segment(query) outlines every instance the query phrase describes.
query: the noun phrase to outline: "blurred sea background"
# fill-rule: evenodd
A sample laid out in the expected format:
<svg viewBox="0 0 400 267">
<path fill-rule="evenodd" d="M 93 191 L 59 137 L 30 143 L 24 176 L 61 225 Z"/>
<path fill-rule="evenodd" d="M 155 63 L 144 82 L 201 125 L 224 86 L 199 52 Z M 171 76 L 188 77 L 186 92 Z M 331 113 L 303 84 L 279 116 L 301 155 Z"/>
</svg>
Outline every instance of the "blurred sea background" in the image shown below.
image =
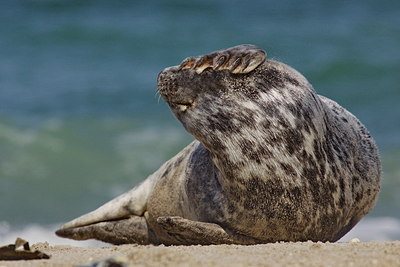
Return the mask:
<svg viewBox="0 0 400 267">
<path fill-rule="evenodd" d="M 384 177 L 380 198 L 374 210 L 341 241 L 357 237 L 363 241 L 400 239 L 400 0 L 321 1 L 244 1 L 232 0 L 112 1 L 44 0 L 8 1 L 0 2 L 0 240 L 2 244 L 14 241 L 17 236 L 27 239 L 31 242 L 48 241 L 52 244 L 92 245 L 96 242 L 78 242 L 56 238 L 53 232 L 60 224 L 94 209 L 114 197 L 136 185 L 184 147 L 193 139 L 173 116 L 165 103 L 156 96 L 156 79 L 159 72 L 166 67 L 179 64 L 185 57 L 198 55 L 244 43 L 254 44 L 266 49 L 269 58 L 280 60 L 294 67 L 307 77 L 318 93 L 333 99 L 356 115 L 368 128 L 378 144 L 382 158 Z"/>
</svg>

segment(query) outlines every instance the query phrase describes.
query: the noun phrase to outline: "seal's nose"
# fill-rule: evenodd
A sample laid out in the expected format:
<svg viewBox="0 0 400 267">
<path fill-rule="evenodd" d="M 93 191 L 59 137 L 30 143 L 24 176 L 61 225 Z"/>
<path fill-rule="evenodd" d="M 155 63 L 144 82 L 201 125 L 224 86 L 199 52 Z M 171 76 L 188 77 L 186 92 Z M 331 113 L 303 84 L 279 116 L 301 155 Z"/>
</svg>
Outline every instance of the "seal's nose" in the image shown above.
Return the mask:
<svg viewBox="0 0 400 267">
<path fill-rule="evenodd" d="M 158 85 L 158 90 L 162 95 L 166 95 L 175 93 L 178 87 L 177 79 L 176 77 L 178 70 L 176 67 L 169 67 L 160 72 L 157 79 Z"/>
</svg>

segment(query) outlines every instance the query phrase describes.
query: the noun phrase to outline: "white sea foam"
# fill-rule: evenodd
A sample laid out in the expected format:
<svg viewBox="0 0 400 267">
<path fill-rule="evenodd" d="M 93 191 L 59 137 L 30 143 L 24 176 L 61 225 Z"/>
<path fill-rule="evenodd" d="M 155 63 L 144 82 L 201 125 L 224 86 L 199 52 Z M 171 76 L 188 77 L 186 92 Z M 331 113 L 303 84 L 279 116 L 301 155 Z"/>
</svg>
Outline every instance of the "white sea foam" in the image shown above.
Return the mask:
<svg viewBox="0 0 400 267">
<path fill-rule="evenodd" d="M 0 246 L 3 245 L 13 243 L 17 237 L 23 238 L 33 244 L 40 242 L 47 242 L 51 245 L 68 245 L 85 247 L 92 246 L 100 247 L 109 245 L 99 241 L 92 240 L 84 241 L 76 241 L 57 237 L 54 233 L 57 227 L 57 226 L 30 225 L 20 228 L 15 228 L 4 222 L 0 222 Z M 358 224 L 345 236 L 338 242 L 347 242 L 353 238 L 357 238 L 364 242 L 369 241 L 383 241 L 400 240 L 400 220 L 395 218 L 387 217 L 381 217 L 377 218 L 367 218 L 363 220 Z"/>
</svg>

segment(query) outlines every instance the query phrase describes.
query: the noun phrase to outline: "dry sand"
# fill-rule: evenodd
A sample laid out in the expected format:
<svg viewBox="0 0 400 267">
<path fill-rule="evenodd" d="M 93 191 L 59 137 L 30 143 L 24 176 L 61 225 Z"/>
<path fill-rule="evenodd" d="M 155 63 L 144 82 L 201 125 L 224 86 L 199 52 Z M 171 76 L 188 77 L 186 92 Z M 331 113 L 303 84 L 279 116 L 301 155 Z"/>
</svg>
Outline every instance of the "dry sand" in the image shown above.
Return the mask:
<svg viewBox="0 0 400 267">
<path fill-rule="evenodd" d="M 37 243 L 31 248 L 41 250 L 52 257 L 48 260 L 14 261 L 0 261 L 0 267 L 5 266 L 73 266 L 79 264 L 87 264 L 111 257 L 122 259 L 130 266 L 400 266 L 400 240 L 391 242 L 383 242 L 315 243 L 311 242 L 297 243 L 280 243 L 249 246 L 227 245 L 203 246 L 150 246 L 128 245 L 102 247 L 92 247 L 50 246 L 46 243 Z"/>
</svg>

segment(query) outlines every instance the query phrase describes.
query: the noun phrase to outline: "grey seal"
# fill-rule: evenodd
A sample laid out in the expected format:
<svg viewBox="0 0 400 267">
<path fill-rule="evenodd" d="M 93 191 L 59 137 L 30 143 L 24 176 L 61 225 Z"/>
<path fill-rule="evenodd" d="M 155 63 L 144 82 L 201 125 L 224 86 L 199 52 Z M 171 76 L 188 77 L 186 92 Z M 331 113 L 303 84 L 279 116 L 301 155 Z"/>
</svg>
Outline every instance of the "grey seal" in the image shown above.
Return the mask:
<svg viewBox="0 0 400 267">
<path fill-rule="evenodd" d="M 335 102 L 316 93 L 311 85 L 299 72 L 280 62 L 265 59 L 266 53 L 254 45 L 241 45 L 235 47 L 184 60 L 181 65 L 164 69 L 158 76 L 158 90 L 176 117 L 195 140 L 135 188 L 105 204 L 96 210 L 63 225 L 56 233 L 60 236 L 79 240 L 92 238 L 115 244 L 127 243 L 180 245 L 203 244 L 253 244 L 283 241 L 336 241 L 344 235 L 372 209 L 377 199 L 380 188 L 381 168 L 377 147 L 368 131 L 355 116 Z"/>
</svg>

